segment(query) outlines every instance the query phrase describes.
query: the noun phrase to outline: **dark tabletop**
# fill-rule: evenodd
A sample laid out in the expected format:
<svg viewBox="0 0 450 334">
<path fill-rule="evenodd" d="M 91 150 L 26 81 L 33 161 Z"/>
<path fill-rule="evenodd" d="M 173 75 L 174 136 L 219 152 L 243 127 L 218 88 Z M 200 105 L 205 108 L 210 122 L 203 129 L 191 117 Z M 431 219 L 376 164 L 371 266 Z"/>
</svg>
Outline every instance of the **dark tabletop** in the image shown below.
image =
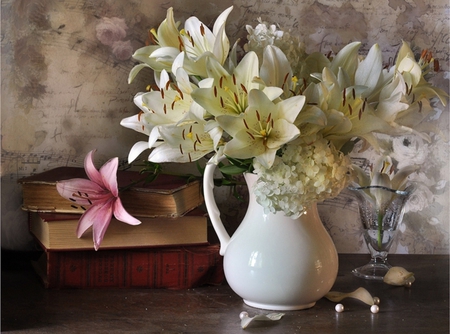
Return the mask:
<svg viewBox="0 0 450 334">
<path fill-rule="evenodd" d="M 350 270 L 369 261 L 368 255 L 358 254 L 340 254 L 339 274 L 332 290 L 347 292 L 363 287 L 381 300 L 379 313 L 372 314 L 368 305 L 353 299 L 346 299 L 341 302 L 346 308 L 341 314 L 335 311 L 335 303 L 321 298 L 313 308 L 300 311 L 287 311 L 281 320 L 274 322 L 258 322 L 244 330 L 240 326 L 239 313 L 245 311 L 251 316 L 272 312 L 248 307 L 225 283 L 219 286 L 208 286 L 186 290 L 112 289 L 79 289 L 45 290 L 30 265 L 30 258 L 33 254 L 2 252 L 1 332 L 29 333 L 258 333 L 449 333 L 449 255 L 389 255 L 391 265 L 401 266 L 415 273 L 416 280 L 411 288 L 395 287 L 379 282 L 367 281 L 353 276 Z"/>
</svg>

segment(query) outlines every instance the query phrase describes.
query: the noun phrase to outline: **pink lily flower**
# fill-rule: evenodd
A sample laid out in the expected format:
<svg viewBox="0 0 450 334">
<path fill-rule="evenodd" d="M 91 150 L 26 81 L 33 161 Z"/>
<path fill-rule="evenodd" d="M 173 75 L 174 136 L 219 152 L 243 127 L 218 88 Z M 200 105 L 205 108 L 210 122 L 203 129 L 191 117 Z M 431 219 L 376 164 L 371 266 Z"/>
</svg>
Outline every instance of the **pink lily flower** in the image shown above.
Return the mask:
<svg viewBox="0 0 450 334">
<path fill-rule="evenodd" d="M 61 196 L 68 199 L 84 208 L 84 206 L 89 206 L 80 218 L 77 229 L 77 235 L 79 239 L 88 228 L 92 226 L 94 246 L 95 250 L 99 248 L 113 215 L 119 220 L 130 225 L 137 225 L 142 222 L 132 216 L 125 210 L 119 197 L 119 193 L 117 180 L 118 158 L 114 158 L 105 163 L 98 171 L 93 164 L 93 156 L 95 149 L 87 154 L 84 163 L 86 173 L 89 179 L 76 178 L 57 182 L 56 188 Z"/>
</svg>

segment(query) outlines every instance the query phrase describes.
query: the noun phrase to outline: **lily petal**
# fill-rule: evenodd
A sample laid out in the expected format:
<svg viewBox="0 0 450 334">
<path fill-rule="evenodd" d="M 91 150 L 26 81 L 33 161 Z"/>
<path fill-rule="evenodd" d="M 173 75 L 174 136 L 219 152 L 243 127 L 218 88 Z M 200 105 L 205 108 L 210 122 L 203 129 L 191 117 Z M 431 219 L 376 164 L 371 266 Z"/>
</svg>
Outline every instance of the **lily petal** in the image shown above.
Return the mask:
<svg viewBox="0 0 450 334">
<path fill-rule="evenodd" d="M 75 178 L 68 180 L 58 181 L 56 185 L 57 190 L 61 196 L 69 200 L 73 201 L 79 205 L 84 206 L 90 205 L 95 202 L 104 200 L 111 196 L 109 192 L 99 185 L 91 180 L 79 178 Z"/>
<path fill-rule="evenodd" d="M 365 59 L 361 62 L 356 71 L 355 76 L 355 84 L 364 86 L 369 87 L 370 91 L 367 92 L 369 95 L 377 85 L 383 68 L 381 51 L 378 44 L 374 44 L 370 49 L 368 54 Z"/>
<path fill-rule="evenodd" d="M 102 178 L 102 180 L 104 187 L 110 191 L 114 197 L 118 197 L 117 171 L 118 167 L 118 158 L 116 157 L 112 159 L 111 159 L 102 166 L 99 171 Z"/>
<path fill-rule="evenodd" d="M 134 161 L 142 152 L 149 148 L 148 142 L 144 141 L 138 141 L 140 142 L 136 142 L 130 150 L 128 157 L 128 162 L 130 163 Z"/>
<path fill-rule="evenodd" d="M 113 200 L 104 201 L 103 205 L 95 205 L 86 210 L 84 214 L 80 218 L 77 228 L 77 235 L 79 239 L 88 228 L 92 226 L 93 230 L 94 238 L 94 245 L 96 240 L 98 241 L 98 238 L 95 238 L 95 234 L 99 232 L 95 232 L 99 227 L 104 225 L 108 226 L 112 217 L 112 206 Z"/>
<path fill-rule="evenodd" d="M 93 157 L 96 150 L 91 150 L 86 156 L 84 162 L 85 171 L 89 179 L 94 182 L 101 186 L 103 186 L 103 181 L 102 177 L 100 173 L 96 168 L 93 162 Z"/>
<path fill-rule="evenodd" d="M 331 63 L 331 68 L 333 72 L 337 75 L 339 68 L 343 68 L 350 76 L 353 76 L 355 72 L 358 65 L 358 51 L 361 45 L 361 42 L 352 42 L 343 47 L 334 58 Z"/>
<path fill-rule="evenodd" d="M 93 231 L 94 250 L 98 250 L 111 221 L 113 212 L 113 208 L 114 200 L 106 202 L 103 206 L 94 206 L 96 209 L 90 217 L 94 221 L 92 226 L 93 228 L 92 233 Z"/>
<path fill-rule="evenodd" d="M 113 205 L 113 211 L 115 218 L 125 223 L 132 225 L 137 225 L 141 224 L 141 221 L 137 219 L 128 213 L 123 206 L 121 201 L 120 198 L 116 198 Z"/>
</svg>

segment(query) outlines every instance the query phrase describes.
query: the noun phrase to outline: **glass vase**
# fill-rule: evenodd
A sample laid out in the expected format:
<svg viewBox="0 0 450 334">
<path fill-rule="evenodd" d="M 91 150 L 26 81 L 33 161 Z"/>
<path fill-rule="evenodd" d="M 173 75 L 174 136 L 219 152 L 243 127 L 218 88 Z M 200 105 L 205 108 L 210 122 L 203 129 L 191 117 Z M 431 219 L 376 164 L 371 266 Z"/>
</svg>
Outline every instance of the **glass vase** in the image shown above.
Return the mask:
<svg viewBox="0 0 450 334">
<path fill-rule="evenodd" d="M 355 276 L 371 280 L 383 280 L 383 277 L 392 266 L 388 262 L 388 254 L 397 233 L 397 229 L 403 218 L 407 201 L 414 190 L 413 184 L 402 190 L 398 190 L 387 188 L 382 186 L 348 187 L 356 196 L 358 202 L 359 214 L 363 229 L 364 239 L 371 255 L 371 259 L 367 264 L 357 268 L 352 271 Z"/>
</svg>

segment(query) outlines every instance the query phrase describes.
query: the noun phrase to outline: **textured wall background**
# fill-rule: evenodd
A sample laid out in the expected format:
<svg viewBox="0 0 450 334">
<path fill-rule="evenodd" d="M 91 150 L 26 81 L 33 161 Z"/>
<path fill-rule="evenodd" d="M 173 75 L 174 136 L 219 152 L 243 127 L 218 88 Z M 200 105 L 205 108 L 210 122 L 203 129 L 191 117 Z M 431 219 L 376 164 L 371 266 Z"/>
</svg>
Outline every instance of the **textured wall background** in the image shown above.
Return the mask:
<svg viewBox="0 0 450 334">
<path fill-rule="evenodd" d="M 363 42 L 363 51 L 368 50 L 372 44 L 379 43 L 384 53 L 386 63 L 391 62 L 402 40 L 409 41 L 417 53 L 426 47 L 440 60 L 441 70 L 433 79 L 434 84 L 448 91 L 449 75 L 450 7 L 447 0 L 382 0 L 378 1 L 306 0 L 288 0 L 212 1 L 200 4 L 195 0 L 182 1 L 106 0 L 15 0 L 2 1 L 1 135 L 2 155 L 1 177 L 2 187 L 1 215 L 2 221 L 2 247 L 10 249 L 29 249 L 34 246 L 27 230 L 26 214 L 20 210 L 21 190 L 16 182 L 18 178 L 62 165 L 81 166 L 85 154 L 93 148 L 98 148 L 98 164 L 114 156 L 119 156 L 124 162 L 132 144 L 139 138 L 137 134 L 118 125 L 121 119 L 137 112 L 132 100 L 135 93 L 142 90 L 151 80 L 152 74 L 139 75 L 132 85 L 127 85 L 127 76 L 134 63 L 130 56 L 134 50 L 145 44 L 148 29 L 156 26 L 164 19 L 167 8 L 173 6 L 176 20 L 183 21 L 191 15 L 196 15 L 206 24 L 212 23 L 219 13 L 232 4 L 234 9 L 228 20 L 227 31 L 232 43 L 239 37 L 246 37 L 245 24 L 255 25 L 258 17 L 287 29 L 301 37 L 306 45 L 308 52 L 319 51 L 325 53 L 335 51 L 348 42 L 358 40 Z M 443 113 L 439 119 L 432 119 L 446 136 L 433 138 L 431 143 L 423 142 L 416 138 L 399 138 L 391 143 L 393 153 L 404 163 L 420 163 L 423 167 L 416 177 L 421 185 L 406 214 L 397 243 L 391 250 L 403 253 L 449 253 L 449 175 L 448 108 L 436 105 L 437 112 Z M 319 205 L 322 218 L 334 240 L 339 252 L 367 252 L 360 236 L 360 228 L 352 208 L 353 201 L 345 191 L 339 198 Z M 232 228 L 245 209 L 245 204 L 232 199 L 227 189 L 218 191 L 226 222 Z M 101 35 L 113 19 L 122 28 L 113 36 Z M 357 156 L 362 166 L 368 166 L 373 158 L 373 151 Z"/>
</svg>

